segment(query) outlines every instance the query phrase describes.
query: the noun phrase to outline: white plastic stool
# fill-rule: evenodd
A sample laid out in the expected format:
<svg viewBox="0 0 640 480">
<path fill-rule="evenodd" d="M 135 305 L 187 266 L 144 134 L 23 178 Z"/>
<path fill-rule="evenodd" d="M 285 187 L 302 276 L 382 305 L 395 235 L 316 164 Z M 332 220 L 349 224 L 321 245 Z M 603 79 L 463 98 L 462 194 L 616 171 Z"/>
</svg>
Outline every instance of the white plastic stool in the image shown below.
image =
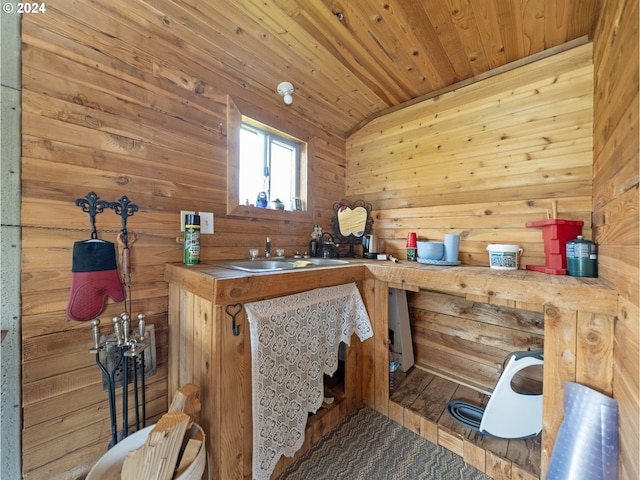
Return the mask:
<svg viewBox="0 0 640 480">
<path fill-rule="evenodd" d="M 542 429 L 542 414 L 543 398 L 542 394 L 534 394 L 518 393 L 512 389 L 512 379 L 520 371 L 531 366 L 543 364 L 542 350 L 512 353 L 503 372 L 500 377 L 485 409 L 479 428 L 480 432 L 501 438 L 524 438 L 536 436 Z"/>
</svg>

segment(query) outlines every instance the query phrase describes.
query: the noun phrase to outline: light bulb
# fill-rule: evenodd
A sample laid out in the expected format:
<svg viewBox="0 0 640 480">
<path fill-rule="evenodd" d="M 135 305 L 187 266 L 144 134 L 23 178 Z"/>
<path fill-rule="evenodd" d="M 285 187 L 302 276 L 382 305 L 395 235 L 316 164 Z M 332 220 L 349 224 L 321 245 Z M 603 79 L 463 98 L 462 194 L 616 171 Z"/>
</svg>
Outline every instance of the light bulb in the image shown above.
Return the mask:
<svg viewBox="0 0 640 480">
<path fill-rule="evenodd" d="M 292 104 L 293 101 L 292 94 L 294 91 L 293 85 L 289 82 L 282 82 L 277 86 L 277 91 L 283 98 L 284 103 L 288 105 Z"/>
</svg>

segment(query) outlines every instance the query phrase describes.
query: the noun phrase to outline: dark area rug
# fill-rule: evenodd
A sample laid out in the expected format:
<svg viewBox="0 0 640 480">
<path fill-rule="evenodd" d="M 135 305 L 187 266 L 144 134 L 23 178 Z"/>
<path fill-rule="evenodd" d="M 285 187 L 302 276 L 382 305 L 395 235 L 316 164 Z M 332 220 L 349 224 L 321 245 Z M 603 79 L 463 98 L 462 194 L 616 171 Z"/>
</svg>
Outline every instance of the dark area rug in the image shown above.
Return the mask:
<svg viewBox="0 0 640 480">
<path fill-rule="evenodd" d="M 278 480 L 397 480 L 403 479 L 484 480 L 491 478 L 464 462 L 462 458 L 439 446 L 435 445 L 377 412 L 365 407 L 353 413 L 287 469 Z"/>
</svg>

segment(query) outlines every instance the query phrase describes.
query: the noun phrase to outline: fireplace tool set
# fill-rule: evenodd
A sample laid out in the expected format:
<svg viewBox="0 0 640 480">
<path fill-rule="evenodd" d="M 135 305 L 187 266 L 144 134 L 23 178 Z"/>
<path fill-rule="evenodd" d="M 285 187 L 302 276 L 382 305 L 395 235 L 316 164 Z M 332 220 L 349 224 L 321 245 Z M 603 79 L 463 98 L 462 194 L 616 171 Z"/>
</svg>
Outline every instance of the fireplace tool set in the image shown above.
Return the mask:
<svg viewBox="0 0 640 480">
<path fill-rule="evenodd" d="M 134 402 L 135 424 L 136 431 L 146 426 L 145 365 L 145 350 L 149 347 L 148 336 L 145 330 L 144 314 L 138 314 L 138 328 L 136 332 L 131 331 L 129 315 L 125 311 L 118 317 L 113 317 L 113 333 L 101 340 L 99 319 L 92 320 L 91 324 L 93 340 L 93 347 L 89 352 L 95 354 L 97 364 L 101 370 L 107 385 L 110 412 L 111 428 L 111 440 L 109 444 L 109 448 L 113 447 L 116 443 L 129 435 L 129 391 L 130 375 L 132 373 Z M 122 384 L 122 431 L 119 436 L 117 429 L 117 413 L 116 388 Z M 101 351 L 107 354 L 101 358 Z"/>
<path fill-rule="evenodd" d="M 110 409 L 111 433 L 110 448 L 130 434 L 129 428 L 129 384 L 132 383 L 135 420 L 135 430 L 146 427 L 146 413 L 145 376 L 155 373 L 154 349 L 155 345 L 152 326 L 145 326 L 145 314 L 137 314 L 137 329 L 132 325 L 131 310 L 131 291 L 130 246 L 136 239 L 126 229 L 127 218 L 139 210 L 125 195 L 116 202 L 101 201 L 94 192 L 89 192 L 85 199 L 77 199 L 75 204 L 89 214 L 92 230 L 91 239 L 74 244 L 71 294 L 67 312 L 70 318 L 80 321 L 90 320 L 93 344 L 89 354 L 95 354 L 96 362 L 101 371 Z M 113 209 L 122 219 L 122 228 L 117 237 L 118 245 L 121 249 L 120 263 L 122 280 L 118 277 L 115 256 L 115 247 L 113 243 L 98 239 L 95 223 L 95 216 L 106 208 Z M 103 310 L 106 296 L 124 303 L 125 311 L 112 319 L 113 330 L 101 335 L 100 321 L 97 317 Z M 123 429 L 118 433 L 116 389 L 122 387 L 121 412 Z M 145 351 L 150 351 L 152 358 L 152 372 L 145 365 Z"/>
</svg>

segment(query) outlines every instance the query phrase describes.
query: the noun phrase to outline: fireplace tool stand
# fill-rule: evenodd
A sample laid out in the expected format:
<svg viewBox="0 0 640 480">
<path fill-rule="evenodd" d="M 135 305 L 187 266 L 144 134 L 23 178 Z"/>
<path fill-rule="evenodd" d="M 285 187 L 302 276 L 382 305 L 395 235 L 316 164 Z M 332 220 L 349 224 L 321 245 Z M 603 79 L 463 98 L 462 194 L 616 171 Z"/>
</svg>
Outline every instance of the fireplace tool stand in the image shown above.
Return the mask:
<svg viewBox="0 0 640 480">
<path fill-rule="evenodd" d="M 112 319 L 114 331 L 102 338 L 100 334 L 100 320 L 96 319 L 91 322 L 93 345 L 89 352 L 96 355 L 96 363 L 101 370 L 107 385 L 108 399 L 110 411 L 111 435 L 110 448 L 129 435 L 129 404 L 129 373 L 133 374 L 133 385 L 135 424 L 135 430 L 146 427 L 145 363 L 145 349 L 150 345 L 145 330 L 144 314 L 138 314 L 138 328 L 136 333 L 131 330 L 129 315 L 125 312 L 118 317 Z M 122 388 L 122 431 L 118 434 L 116 389 L 121 384 Z"/>
<path fill-rule="evenodd" d="M 135 240 L 135 235 L 130 234 L 127 229 L 127 219 L 138 211 L 138 206 L 132 203 L 125 194 L 117 201 L 111 202 L 103 201 L 93 192 L 89 192 L 85 199 L 76 199 L 76 205 L 82 207 L 83 211 L 89 214 L 92 230 L 91 239 L 98 239 L 95 223 L 95 216 L 108 208 L 113 210 L 121 219 L 121 229 L 116 239 L 121 251 L 120 265 L 121 269 L 125 311 L 118 317 L 112 317 L 113 332 L 101 337 L 99 319 L 91 320 L 93 346 L 90 350 L 96 357 L 96 362 L 102 373 L 107 392 L 110 411 L 111 435 L 110 448 L 129 435 L 129 396 L 130 372 L 133 378 L 133 395 L 136 431 L 140 429 L 140 416 L 142 416 L 142 427 L 146 427 L 145 360 L 145 349 L 155 343 L 145 329 L 144 313 L 138 314 L 138 327 L 137 332 L 132 331 L 130 313 L 132 309 L 130 247 Z M 122 386 L 122 431 L 118 435 L 116 388 Z M 154 364 L 154 352 L 151 350 L 152 364 Z"/>
</svg>

